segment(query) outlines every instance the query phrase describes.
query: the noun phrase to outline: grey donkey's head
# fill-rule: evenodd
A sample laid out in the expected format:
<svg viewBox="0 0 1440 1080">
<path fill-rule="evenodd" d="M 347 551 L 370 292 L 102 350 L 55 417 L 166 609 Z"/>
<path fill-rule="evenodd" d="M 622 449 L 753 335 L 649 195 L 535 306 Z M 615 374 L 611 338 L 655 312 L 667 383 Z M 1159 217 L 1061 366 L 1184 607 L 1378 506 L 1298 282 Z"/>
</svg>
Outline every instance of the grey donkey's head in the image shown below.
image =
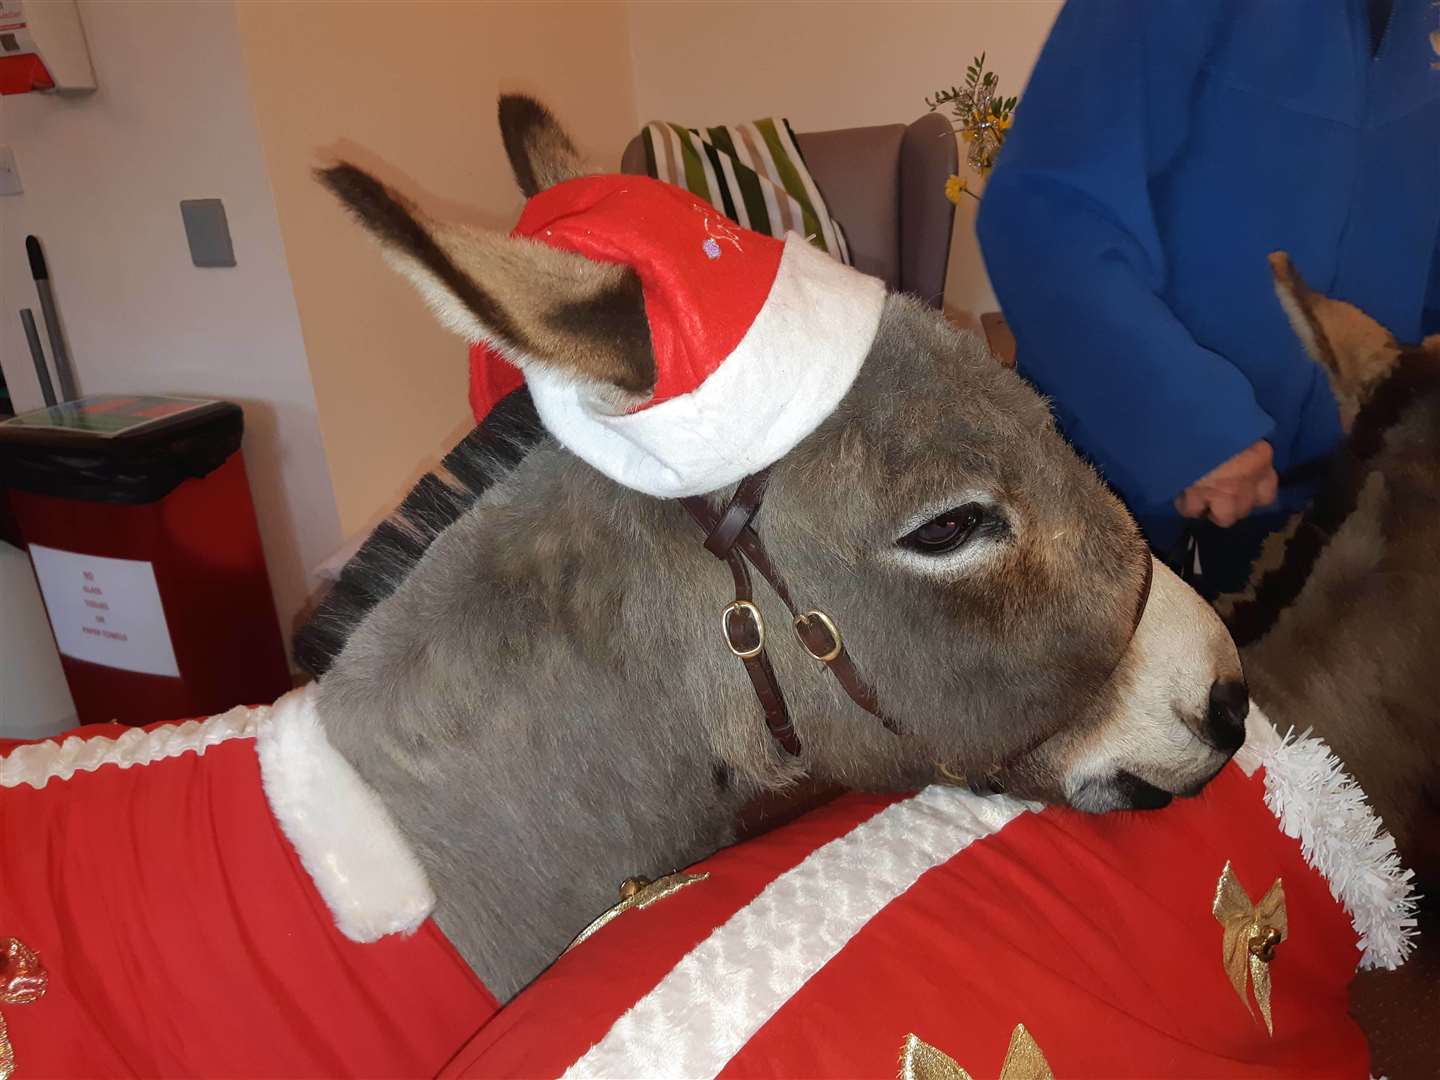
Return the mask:
<svg viewBox="0 0 1440 1080">
<path fill-rule="evenodd" d="M 772 635 L 770 649 L 805 748 L 799 765 L 813 774 L 860 787 L 891 787 L 950 777 L 987 778 L 1014 794 L 1095 810 L 1156 805 L 1199 789 L 1240 745 L 1246 701 L 1236 652 L 1211 610 L 1150 556 L 1126 510 L 1060 438 L 1042 398 L 988 356 L 977 340 L 906 297 L 890 296 L 860 372 L 833 413 L 775 464 L 756 530 L 802 604 L 822 608 L 842 630 L 848 653 L 901 733 L 891 737 L 840 693 L 794 640 Z M 446 324 L 467 339 L 494 345 L 533 379 L 562 380 L 619 415 L 648 396 L 655 379 L 644 288 L 626 264 L 596 261 L 529 240 L 433 222 L 360 170 L 343 164 L 320 174 Z M 519 183 L 528 196 L 583 175 L 577 151 L 547 111 L 527 98 L 501 101 L 501 131 Z M 557 515 L 598 497 L 604 529 L 673 534 L 673 543 L 635 542 L 638 554 L 684 551 L 703 561 L 699 533 L 679 509 L 628 491 L 597 473 L 587 474 L 584 494 L 552 490 Z M 723 569 L 714 592 L 662 591 L 665 609 L 652 612 L 656 640 L 729 658 L 718 630 Z M 765 737 L 754 699 L 745 737 L 708 734 L 724 765 L 764 787 L 796 772 Z M 612 577 L 637 582 L 683 572 L 659 562 Z M 615 649 L 579 650 L 614 678 Z M 563 557 L 584 560 L 586 546 L 570 537 Z M 561 619 L 547 634 L 582 633 Z M 575 464 L 556 457 L 556 471 L 574 472 Z M 696 667 L 735 679 L 733 668 Z"/>
</svg>

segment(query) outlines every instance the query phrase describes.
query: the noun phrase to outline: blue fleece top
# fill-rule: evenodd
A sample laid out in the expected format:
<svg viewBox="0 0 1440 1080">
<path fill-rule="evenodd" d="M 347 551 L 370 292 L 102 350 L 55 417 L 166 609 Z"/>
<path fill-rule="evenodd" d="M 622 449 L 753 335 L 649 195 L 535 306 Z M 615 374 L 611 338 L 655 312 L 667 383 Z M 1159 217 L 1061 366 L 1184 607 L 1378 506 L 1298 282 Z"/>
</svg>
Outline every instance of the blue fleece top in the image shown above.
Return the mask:
<svg viewBox="0 0 1440 1080">
<path fill-rule="evenodd" d="M 1365 0 L 1069 0 L 1058 19 L 1022 99 L 1015 125 L 983 196 L 978 228 L 989 275 L 1016 340 L 1019 369 L 1053 400 L 1061 427 L 1127 501 L 1157 547 L 1168 547 L 1181 531 L 1171 500 L 1203 474 L 1261 438 L 1271 442 L 1280 476 L 1331 452 L 1340 436 L 1337 408 L 1322 371 L 1306 357 L 1274 296 L 1266 254 L 1286 249 L 1311 287 L 1357 304 L 1406 341 L 1440 330 L 1440 65 L 1429 34 L 1440 29 L 1440 9 L 1427 0 L 1396 0 L 1377 51 L 1373 54 Z M 1309 493 L 1284 485 L 1281 507 L 1291 509 Z"/>
</svg>

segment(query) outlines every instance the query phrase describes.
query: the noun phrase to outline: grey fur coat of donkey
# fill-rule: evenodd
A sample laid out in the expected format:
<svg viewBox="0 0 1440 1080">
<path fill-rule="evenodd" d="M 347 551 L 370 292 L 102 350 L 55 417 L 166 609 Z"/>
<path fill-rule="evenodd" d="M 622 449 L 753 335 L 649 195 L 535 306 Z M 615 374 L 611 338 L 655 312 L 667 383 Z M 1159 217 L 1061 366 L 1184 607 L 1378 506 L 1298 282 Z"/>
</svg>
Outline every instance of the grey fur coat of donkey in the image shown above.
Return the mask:
<svg viewBox="0 0 1440 1080">
<path fill-rule="evenodd" d="M 742 802 L 807 775 L 863 789 L 910 789 L 947 775 L 983 775 L 1016 795 L 1093 810 L 1158 805 L 1200 789 L 1240 745 L 1245 705 L 1237 655 L 1217 617 L 1158 564 L 1147 595 L 1148 553 L 1123 507 L 1061 440 L 1040 397 L 992 361 L 978 340 L 903 296 L 887 298 L 868 355 L 838 407 L 775 464 L 755 530 L 802 603 L 826 610 L 900 735 L 855 705 L 791 637 L 774 632 L 768 651 L 804 750 L 791 758 L 769 738 L 747 678 L 719 633 L 720 612 L 733 593 L 728 570 L 702 549 L 703 536 L 677 503 L 623 488 L 565 449 L 566 431 L 537 432 L 521 392 L 403 506 L 347 571 L 300 644 L 319 680 L 318 712 L 330 740 L 383 800 L 435 887 L 438 923 L 485 982 L 503 1000 L 533 978 L 587 922 L 611 905 L 621 878 L 670 872 L 726 843 Z M 320 174 L 447 325 L 497 346 L 526 372 L 569 381 L 619 412 L 644 398 L 653 375 L 642 284 L 625 264 L 596 262 L 531 241 L 437 224 L 354 166 L 339 165 Z M 574 146 L 545 110 L 526 98 L 507 98 L 499 109 L 505 144 L 527 197 L 583 174 Z M 789 615 L 762 584 L 756 599 L 771 627 L 784 627 Z"/>
</svg>

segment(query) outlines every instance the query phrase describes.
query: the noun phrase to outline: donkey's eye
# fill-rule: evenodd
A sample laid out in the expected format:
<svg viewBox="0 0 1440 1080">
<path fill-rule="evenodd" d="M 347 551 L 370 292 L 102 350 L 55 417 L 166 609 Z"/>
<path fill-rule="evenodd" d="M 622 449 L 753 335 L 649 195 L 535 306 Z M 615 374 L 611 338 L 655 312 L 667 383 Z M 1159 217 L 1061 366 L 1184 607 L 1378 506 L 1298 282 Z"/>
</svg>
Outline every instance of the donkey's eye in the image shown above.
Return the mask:
<svg viewBox="0 0 1440 1080">
<path fill-rule="evenodd" d="M 919 553 L 929 555 L 940 555 L 955 551 L 969 540 L 988 521 L 985 509 L 977 504 L 968 504 L 947 511 L 926 522 L 901 539 L 901 545 Z"/>
</svg>

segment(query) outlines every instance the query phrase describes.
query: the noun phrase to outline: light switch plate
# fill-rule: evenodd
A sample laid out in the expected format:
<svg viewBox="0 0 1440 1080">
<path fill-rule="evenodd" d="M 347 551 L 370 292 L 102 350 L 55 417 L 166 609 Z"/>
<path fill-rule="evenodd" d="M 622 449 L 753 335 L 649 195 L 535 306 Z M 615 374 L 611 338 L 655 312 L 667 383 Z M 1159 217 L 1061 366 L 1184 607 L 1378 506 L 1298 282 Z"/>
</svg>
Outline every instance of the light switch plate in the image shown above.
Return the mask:
<svg viewBox="0 0 1440 1080">
<path fill-rule="evenodd" d="M 23 190 L 14 155 L 12 148 L 8 146 L 0 146 L 0 195 L 14 195 L 21 194 Z"/>
<path fill-rule="evenodd" d="M 198 267 L 235 267 L 236 262 L 227 220 L 222 201 L 216 198 L 209 199 L 181 200 L 180 207 L 193 264 Z"/>
</svg>

